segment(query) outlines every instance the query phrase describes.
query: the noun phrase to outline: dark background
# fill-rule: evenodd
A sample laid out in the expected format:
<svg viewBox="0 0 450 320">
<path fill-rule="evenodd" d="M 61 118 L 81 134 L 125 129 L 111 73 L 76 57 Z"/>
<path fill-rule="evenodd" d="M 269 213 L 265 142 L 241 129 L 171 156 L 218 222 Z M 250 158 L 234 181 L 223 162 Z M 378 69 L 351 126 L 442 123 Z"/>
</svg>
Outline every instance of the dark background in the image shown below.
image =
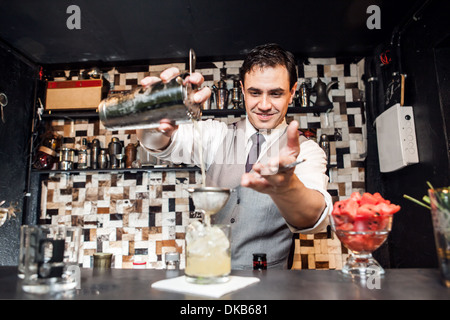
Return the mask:
<svg viewBox="0 0 450 320">
<path fill-rule="evenodd" d="M 366 103 L 368 138 L 368 155 L 366 161 L 366 189 L 370 192 L 379 192 L 386 198 L 402 206 L 402 210 L 396 215 L 389 241 L 377 254 L 383 265 L 390 267 L 435 267 L 437 263 L 430 214 L 427 210 L 404 199 L 403 193 L 419 199 L 427 192 L 426 180 L 430 181 L 435 187 L 449 185 L 448 128 L 450 98 L 449 93 L 450 45 L 449 6 L 447 1 L 391 1 L 341 0 L 299 1 L 189 1 L 185 0 L 161 1 L 0 1 L 2 10 L 0 22 L 0 91 L 8 96 L 9 104 L 4 108 L 6 123 L 0 123 L 0 200 L 19 205 L 18 219 L 0 228 L 0 265 L 17 265 L 20 223 L 29 221 L 22 213 L 29 204 L 29 168 L 32 125 L 37 102 L 37 92 L 42 86 L 39 73 L 42 67 L 43 72 L 81 68 L 186 61 L 189 48 L 194 48 L 199 62 L 225 59 L 240 58 L 256 45 L 269 42 L 277 42 L 293 53 L 300 61 L 305 57 L 346 57 L 356 62 L 365 57 L 366 65 L 365 81 L 371 76 L 377 77 L 377 81 L 366 84 Z M 384 89 L 394 70 L 407 75 L 405 104 L 413 106 L 420 163 L 392 173 L 383 174 L 379 172 L 375 130 L 371 124 L 376 116 L 388 107 L 384 103 Z M 367 6 L 377 4 L 381 10 L 381 30 L 369 30 L 366 26 Z M 81 30 L 70 30 L 66 27 L 67 7 L 74 4 L 81 8 Z M 393 64 L 381 68 L 379 56 L 388 49 L 393 53 Z"/>
</svg>

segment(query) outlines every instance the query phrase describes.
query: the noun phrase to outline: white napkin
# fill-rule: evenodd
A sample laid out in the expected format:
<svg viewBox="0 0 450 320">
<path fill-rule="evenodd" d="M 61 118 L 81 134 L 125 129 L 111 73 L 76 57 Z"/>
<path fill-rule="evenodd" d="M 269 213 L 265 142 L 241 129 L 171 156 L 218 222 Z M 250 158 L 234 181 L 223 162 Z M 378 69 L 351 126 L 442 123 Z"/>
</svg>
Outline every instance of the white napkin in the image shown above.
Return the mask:
<svg viewBox="0 0 450 320">
<path fill-rule="evenodd" d="M 158 281 L 153 283 L 150 287 L 157 289 L 190 294 L 218 298 L 230 292 L 232 292 L 245 287 L 249 285 L 260 281 L 260 279 L 255 277 L 251 277 L 229 276 L 229 281 L 218 284 L 196 284 L 187 282 L 185 275 L 177 277 Z"/>
</svg>

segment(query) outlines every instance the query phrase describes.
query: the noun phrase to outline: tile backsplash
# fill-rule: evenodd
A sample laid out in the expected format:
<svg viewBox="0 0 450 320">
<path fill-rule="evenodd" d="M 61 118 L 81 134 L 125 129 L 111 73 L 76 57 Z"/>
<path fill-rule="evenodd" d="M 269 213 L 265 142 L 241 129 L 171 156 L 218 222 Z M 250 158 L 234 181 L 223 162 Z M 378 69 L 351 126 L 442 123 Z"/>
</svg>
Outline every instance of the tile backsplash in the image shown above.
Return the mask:
<svg viewBox="0 0 450 320">
<path fill-rule="evenodd" d="M 181 254 L 180 266 L 184 269 L 184 229 L 191 219 L 196 219 L 195 211 L 186 188 L 200 185 L 201 179 L 199 171 L 196 167 L 185 168 L 176 167 L 169 169 L 115 173 L 86 172 L 67 174 L 51 173 L 48 178 L 42 181 L 40 223 L 79 225 L 83 228 L 83 248 L 82 267 L 92 267 L 92 255 L 96 252 L 109 252 L 114 254 L 114 268 L 133 268 L 133 262 L 147 262 L 147 268 L 164 268 L 164 253 L 177 251 Z M 333 80 L 339 81 L 329 92 L 334 107 L 328 112 L 319 114 L 287 114 L 288 122 L 296 119 L 300 124 L 300 129 L 315 132 L 317 137 L 325 133 L 330 141 L 331 152 L 328 189 L 334 201 L 346 198 L 354 191 L 364 192 L 364 162 L 366 154 L 366 134 L 362 92 L 364 88 L 361 81 L 363 61 L 356 63 L 342 62 L 335 58 L 319 59 L 310 58 L 307 64 L 299 65 L 298 85 L 309 78 L 313 85 L 319 76 L 326 84 Z M 326 232 L 313 235 L 296 235 L 295 246 L 292 269 L 340 269 L 347 256 L 346 250 L 332 233 Z M 129 143 L 137 143 L 135 130 L 107 131 L 98 120 L 89 119 L 69 120 L 52 120 L 51 126 L 54 132 L 64 136 L 70 147 L 79 149 L 83 138 L 100 140 L 102 148 L 106 148 L 113 137 L 118 137 L 124 147 Z M 112 69 L 104 76 L 110 81 L 111 89 L 117 91 L 130 90 L 137 86 L 142 78 L 149 75 L 157 75 L 172 64 L 140 67 L 138 72 L 121 69 Z M 205 76 L 205 84 L 210 87 L 220 79 L 220 70 L 224 62 L 215 62 L 204 67 L 197 65 L 197 70 Z M 225 61 L 228 76 L 238 75 L 242 61 Z M 240 120 L 234 116 L 216 119 L 229 123 Z M 185 64 L 174 64 L 181 70 L 185 69 Z M 232 80 L 228 80 L 228 88 L 233 86 Z"/>
</svg>

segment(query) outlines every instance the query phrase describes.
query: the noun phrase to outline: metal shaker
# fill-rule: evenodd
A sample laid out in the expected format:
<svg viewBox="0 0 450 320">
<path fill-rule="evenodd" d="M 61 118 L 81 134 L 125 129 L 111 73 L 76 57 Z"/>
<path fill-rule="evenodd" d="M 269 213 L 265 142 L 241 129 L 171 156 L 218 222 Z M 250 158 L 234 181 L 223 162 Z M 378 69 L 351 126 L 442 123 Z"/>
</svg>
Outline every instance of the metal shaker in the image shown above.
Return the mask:
<svg viewBox="0 0 450 320">
<path fill-rule="evenodd" d="M 113 168 L 120 168 L 120 161 L 121 160 L 117 159 L 116 155 L 121 154 L 122 154 L 122 145 L 120 141 L 117 137 L 113 137 L 108 145 L 108 150 L 110 162 L 110 167 Z"/>
<path fill-rule="evenodd" d="M 197 90 L 196 86 L 190 84 L 184 85 L 182 77 L 178 77 L 167 83 L 158 82 L 148 87 L 141 87 L 136 89 L 131 93 L 119 95 L 113 95 L 101 101 L 98 107 L 99 117 L 104 126 L 110 130 L 130 129 L 153 128 L 157 128 L 161 119 L 169 119 L 177 123 L 185 122 L 191 119 L 200 120 L 202 110 L 201 105 L 194 103 L 193 96 Z M 196 59 L 194 51 L 191 48 L 189 56 L 190 73 L 194 72 Z"/>
<path fill-rule="evenodd" d="M 327 163 L 329 164 L 330 160 L 330 143 L 328 138 L 326 134 L 322 134 L 320 137 L 319 144 L 320 146 L 324 151 L 326 155 L 327 159 Z"/>
<path fill-rule="evenodd" d="M 108 168 L 108 156 L 107 149 L 101 149 L 100 152 L 98 162 L 98 166 L 100 169 L 104 169 Z"/>
<path fill-rule="evenodd" d="M 310 89 L 307 83 L 303 82 L 302 82 L 300 86 L 300 106 L 303 107 L 309 107 L 310 105 Z"/>
</svg>

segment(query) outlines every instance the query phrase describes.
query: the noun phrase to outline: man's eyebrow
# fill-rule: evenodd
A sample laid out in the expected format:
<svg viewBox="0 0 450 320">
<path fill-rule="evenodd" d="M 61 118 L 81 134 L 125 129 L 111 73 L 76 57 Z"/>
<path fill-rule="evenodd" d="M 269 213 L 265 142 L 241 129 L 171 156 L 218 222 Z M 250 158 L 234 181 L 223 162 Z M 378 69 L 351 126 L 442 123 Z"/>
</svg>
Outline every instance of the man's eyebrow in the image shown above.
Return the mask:
<svg viewBox="0 0 450 320">
<path fill-rule="evenodd" d="M 282 88 L 275 88 L 268 91 L 271 93 L 283 93 L 285 90 Z"/>
<path fill-rule="evenodd" d="M 279 87 L 277 88 L 276 88 L 268 90 L 269 93 L 281 93 L 285 91 L 283 88 Z M 250 87 L 246 90 L 250 91 L 259 92 L 263 91 L 261 89 L 253 87 Z"/>
</svg>

